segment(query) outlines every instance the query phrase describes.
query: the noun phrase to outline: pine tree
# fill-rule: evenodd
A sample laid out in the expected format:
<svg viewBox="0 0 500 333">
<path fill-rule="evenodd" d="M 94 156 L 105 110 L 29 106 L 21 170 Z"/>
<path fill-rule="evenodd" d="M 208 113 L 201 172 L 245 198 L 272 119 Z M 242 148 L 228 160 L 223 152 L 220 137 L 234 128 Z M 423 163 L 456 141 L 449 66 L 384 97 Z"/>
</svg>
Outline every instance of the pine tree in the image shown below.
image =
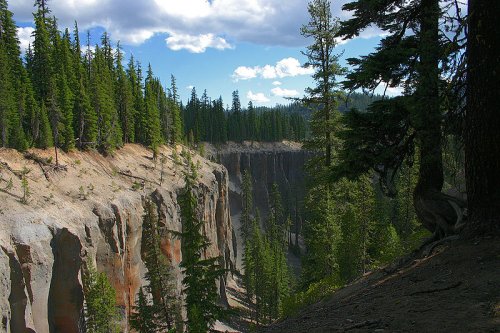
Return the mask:
<svg viewBox="0 0 500 333">
<path fill-rule="evenodd" d="M 394 178 L 406 158 L 412 159 L 417 145 L 419 156 L 419 176 L 413 195 L 415 210 L 422 224 L 438 238 L 456 231 L 453 225 L 457 220 L 457 213 L 452 205 L 463 205 L 456 199 L 440 193 L 444 183 L 442 155 L 442 93 L 440 97 L 440 80 L 444 71 L 449 67 L 449 51 L 460 49 L 451 40 L 442 36 L 439 31 L 439 22 L 441 11 L 438 0 L 425 0 L 414 2 L 358 0 L 344 5 L 343 9 L 354 11 L 354 17 L 342 23 L 338 36 L 351 39 L 373 23 L 389 34 L 380 43 L 375 52 L 357 59 L 349 59 L 348 62 L 355 67 L 354 71 L 347 75 L 346 88 L 352 90 L 361 88 L 371 90 L 375 89 L 382 81 L 390 87 L 401 86 L 405 88 L 403 96 L 374 102 L 366 113 L 351 112 L 346 115 L 346 130 L 343 136 L 346 142 L 340 154 L 341 163 L 334 169 L 335 179 L 345 175 L 354 178 L 372 168 L 378 172 L 387 193 L 394 195 Z M 440 215 L 438 219 L 429 217 Z"/>
<path fill-rule="evenodd" d="M 283 207 L 281 195 L 279 188 L 277 183 L 273 183 L 271 190 L 269 201 L 269 211 L 268 220 L 266 226 L 266 232 L 271 242 L 277 242 L 283 248 L 286 239 L 283 228 L 284 224 L 283 215 Z"/>
<path fill-rule="evenodd" d="M 91 52 L 90 51 L 90 45 L 88 45 L 87 55 L 86 56 L 88 60 L 82 59 L 82 52 L 80 42 L 78 25 L 75 21 L 73 51 L 73 63 L 76 83 L 73 87 L 74 101 L 73 111 L 74 119 L 74 127 L 78 148 L 82 150 L 89 147 L 95 147 L 97 143 L 97 116 L 95 110 L 91 104 L 87 88 L 90 83 L 90 77 L 86 76 L 85 65 L 86 62 L 90 63 Z"/>
<path fill-rule="evenodd" d="M 75 95 L 75 99 L 73 112 L 75 116 L 75 127 L 77 130 L 78 145 L 80 149 L 84 149 L 88 147 L 92 147 L 96 145 L 97 141 L 97 116 L 95 110 L 92 106 L 86 91 L 82 76 L 78 81 L 78 90 Z"/>
<path fill-rule="evenodd" d="M 123 134 L 123 143 L 135 142 L 135 125 L 134 123 L 136 115 L 135 116 L 136 111 L 134 108 L 134 99 L 130 83 L 127 77 L 122 64 L 123 56 L 120 44 L 118 42 L 116 54 L 116 71 L 117 75 L 116 88 L 116 104 Z"/>
<path fill-rule="evenodd" d="M 12 90 L 12 85 L 10 71 L 7 60 L 7 54 L 4 43 L 2 39 L 0 39 L 0 128 L 1 134 L 0 138 L 2 147 L 8 147 L 9 143 L 10 122 L 10 118 L 15 109 L 14 105 Z"/>
<path fill-rule="evenodd" d="M 39 111 L 39 115 L 35 119 L 36 125 L 35 125 L 38 129 L 38 133 L 39 135 L 35 137 L 35 147 L 45 149 L 53 146 L 53 135 L 50 123 L 48 112 L 44 102 L 42 102 Z"/>
<path fill-rule="evenodd" d="M 251 232 L 252 222 L 253 198 L 252 177 L 249 170 L 245 170 L 243 174 L 242 189 L 242 209 L 240 221 L 240 230 L 241 238 L 244 244 L 245 244 L 248 239 Z"/>
<path fill-rule="evenodd" d="M 364 176 L 358 180 L 350 181 L 343 179 L 335 184 L 334 207 L 337 223 L 340 227 L 341 239 L 337 246 L 336 251 L 338 259 L 338 271 L 340 280 L 344 283 L 348 282 L 366 271 L 371 261 L 368 251 L 371 244 L 371 237 L 373 233 L 375 213 L 374 210 L 374 195 L 370 177 Z"/>
<path fill-rule="evenodd" d="M 270 210 L 266 236 L 263 235 L 260 229 L 260 219 L 258 211 L 255 218 L 249 223 L 247 236 L 245 238 L 245 249 L 243 258 L 244 272 L 244 283 L 248 300 L 251 303 L 255 297 L 255 320 L 257 324 L 271 321 L 278 318 L 282 312 L 283 301 L 289 294 L 290 290 L 291 280 L 286 258 L 282 235 L 280 231 L 279 221 L 282 214 L 281 210 L 281 199 L 277 185 L 274 185 L 271 197 L 269 210 Z M 245 174 L 245 178 L 249 179 L 249 175 Z"/>
<path fill-rule="evenodd" d="M 272 264 L 269 243 L 260 230 L 260 219 L 258 211 L 252 222 L 252 229 L 251 236 L 247 242 L 244 258 L 245 270 L 244 281 L 248 298 L 251 302 L 255 299 L 255 310 L 254 319 L 257 325 L 268 322 L 269 314 L 269 307 L 272 284 L 271 274 Z"/>
<path fill-rule="evenodd" d="M 196 89 L 194 86 L 191 90 L 191 95 L 186 106 L 184 114 L 184 118 L 185 122 L 184 123 L 186 132 L 188 133 L 188 137 L 191 136 L 193 137 L 189 139 L 189 143 L 192 144 L 196 143 L 200 141 L 200 125 L 201 127 L 200 120 L 201 122 L 200 115 L 200 102 L 197 95 Z"/>
<path fill-rule="evenodd" d="M 257 119 L 258 119 L 252 101 L 249 101 L 247 109 L 248 117 L 248 129 L 247 134 L 249 139 L 253 141 L 254 141 L 258 140 L 259 136 L 258 128 L 259 126 Z"/>
<path fill-rule="evenodd" d="M 0 114 L 1 145 L 5 147 L 8 146 L 22 151 L 27 148 L 27 143 L 23 123 L 24 118 L 26 111 L 26 99 L 23 81 L 26 77 L 26 73 L 21 61 L 20 54 L 19 41 L 17 37 L 17 29 L 13 20 L 13 13 L 8 10 L 7 2 L 4 0 L 0 2 L 0 49 L 3 54 L 1 59 L 0 67 L 1 65 L 0 83 L 3 93 Z"/>
<path fill-rule="evenodd" d="M 276 319 L 281 316 L 283 309 L 283 301 L 289 296 L 291 287 L 291 276 L 289 270 L 285 252 L 285 250 L 281 241 L 277 240 L 271 243 L 272 258 L 273 258 L 271 274 L 271 284 L 272 288 L 270 308 L 271 306 L 270 317 Z"/>
<path fill-rule="evenodd" d="M 245 289 L 247 300 L 249 303 L 253 303 L 253 298 L 255 294 L 256 283 L 255 276 L 255 271 L 257 263 L 255 261 L 256 259 L 254 255 L 255 240 L 253 238 L 253 233 L 249 239 L 245 242 L 244 246 L 244 250 L 242 260 L 242 266 L 244 273 L 243 278 L 243 282 Z"/>
<path fill-rule="evenodd" d="M 146 129 L 147 124 L 144 121 L 144 113 L 145 107 L 143 86 L 142 79 L 142 71 L 141 67 L 139 63 L 135 64 L 133 55 L 131 57 L 128 66 L 127 70 L 127 74 L 131 87 L 132 93 L 134 100 L 135 118 L 134 122 L 135 128 L 135 142 L 144 144 L 146 141 L 145 137 Z"/>
<path fill-rule="evenodd" d="M 158 89 L 154 89 L 159 86 L 155 81 L 152 70 L 151 65 L 149 65 L 146 79 L 145 84 L 145 112 L 143 121 L 146 125 L 145 144 L 152 149 L 155 155 L 158 149 L 159 145 L 163 142 L 162 139 L 160 123 L 160 112 L 158 106 Z"/>
<path fill-rule="evenodd" d="M 305 202 L 305 219 L 303 229 L 303 234 L 304 240 L 307 250 L 302 260 L 301 287 L 304 288 L 313 282 L 316 282 L 328 276 L 333 276 L 338 273 L 338 259 L 336 255 L 336 250 L 341 239 L 340 227 L 334 216 L 334 205 L 331 186 L 323 184 L 313 184 L 307 191 Z"/>
<path fill-rule="evenodd" d="M 499 36 L 496 27 L 496 14 L 499 9 L 499 2 L 488 3 L 475 0 L 470 0 L 468 4 L 469 20 L 468 53 L 467 84 L 467 103 L 465 144 L 466 160 L 465 169 L 466 173 L 469 216 L 469 223 L 466 232 L 469 236 L 500 233 L 500 178 L 498 171 L 500 164 L 499 149 L 500 135 L 498 129 L 500 125 L 499 102 L 495 89 L 490 88 L 499 86 L 499 77 L 498 73 L 499 63 L 498 54 L 496 50 L 499 46 Z"/>
<path fill-rule="evenodd" d="M 32 147 L 35 143 L 35 139 L 38 135 L 39 130 L 38 126 L 39 120 L 39 108 L 37 103 L 35 100 L 34 94 L 30 79 L 28 78 L 26 73 L 22 87 L 22 91 L 24 112 L 22 123 L 23 129 L 26 134 L 26 138 L 27 146 Z"/>
<path fill-rule="evenodd" d="M 9 119 L 10 125 L 9 142 L 9 146 L 16 149 L 20 151 L 24 151 L 28 148 L 28 144 L 26 140 L 25 134 L 22 121 L 22 114 L 25 110 L 25 98 L 22 94 L 22 88 L 24 87 L 20 86 L 16 94 L 19 98 L 17 106 L 12 109 Z"/>
<path fill-rule="evenodd" d="M 338 63 L 338 56 L 334 55 L 333 52 L 336 45 L 335 36 L 339 28 L 339 24 L 338 19 L 332 18 L 329 0 L 314 0 L 308 3 L 308 10 L 310 17 L 308 24 L 303 26 L 300 33 L 306 38 L 312 38 L 313 42 L 303 54 L 308 57 L 307 65 L 312 67 L 315 71 L 313 77 L 316 83 L 315 87 L 306 89 L 306 96 L 303 100 L 307 105 L 313 107 L 314 111 L 310 122 L 312 137 L 306 146 L 310 148 L 323 151 L 322 161 L 327 168 L 332 165 L 334 145 L 334 132 L 337 127 L 339 115 L 337 108 L 341 94 L 337 89 L 338 83 L 336 82 L 337 76 L 342 75 L 346 72 Z"/>
<path fill-rule="evenodd" d="M 202 234 L 203 221 L 200 221 L 197 216 L 197 200 L 194 194 L 194 182 L 196 178 L 196 173 L 194 165 L 191 162 L 190 169 L 185 175 L 185 179 L 186 185 L 179 197 L 183 229 L 179 236 L 182 238 L 182 250 L 183 258 L 180 266 L 183 270 L 184 276 L 183 282 L 186 305 L 188 332 L 208 332 L 216 320 L 220 318 L 224 312 L 218 303 L 218 298 L 216 281 L 224 276 L 225 272 L 217 263 L 220 258 L 207 258 L 203 259 L 203 255 L 210 244 L 206 236 Z"/>
<path fill-rule="evenodd" d="M 43 7 L 39 7 L 37 12 L 34 15 L 35 24 L 33 50 L 33 60 L 31 77 L 38 99 L 41 101 L 47 102 L 50 95 L 51 81 L 53 80 L 52 61 L 52 48 L 49 37 L 45 15 L 47 14 L 45 4 Z"/>
<path fill-rule="evenodd" d="M 220 143 L 224 142 L 228 139 L 227 134 L 227 121 L 222 98 L 220 96 L 217 100 L 213 101 L 213 109 L 215 125 L 215 133 L 214 142 Z"/>
<path fill-rule="evenodd" d="M 156 333 L 154 322 L 155 318 L 154 317 L 153 306 L 150 302 L 147 295 L 144 291 L 142 286 L 139 290 L 137 298 L 137 302 L 134 308 L 135 312 L 131 314 L 130 319 L 130 324 L 133 329 L 139 333 Z"/>
<path fill-rule="evenodd" d="M 228 121 L 228 139 L 234 141 L 241 142 L 245 135 L 243 126 L 242 121 L 242 112 L 241 103 L 239 97 L 239 93 L 237 90 L 233 91 L 232 95 L 231 116 Z"/>
<path fill-rule="evenodd" d="M 85 301 L 85 324 L 86 332 L 93 333 L 113 333 L 119 331 L 117 320 L 116 297 L 116 293 L 105 274 L 97 272 L 91 263 L 89 263 L 86 270 L 82 273 L 82 278 Z"/>
<path fill-rule="evenodd" d="M 171 117 L 171 127 L 170 140 L 171 144 L 174 144 L 182 142 L 183 134 L 183 127 L 180 108 L 178 102 L 179 104 L 179 98 L 177 90 L 175 77 L 172 74 L 171 79 L 171 85 L 170 92 L 169 105 Z"/>
<path fill-rule="evenodd" d="M 145 213 L 143 219 L 143 237 L 142 250 L 144 254 L 144 261 L 147 269 L 146 280 L 150 283 L 145 289 L 146 294 L 152 294 L 153 304 L 143 309 L 152 320 L 146 324 L 155 332 L 163 332 L 174 328 L 178 310 L 178 300 L 175 292 L 176 287 L 171 265 L 167 258 L 161 253 L 160 244 L 160 231 L 158 225 L 158 218 L 155 210 L 155 206 L 149 199 L 145 204 Z"/>
<path fill-rule="evenodd" d="M 115 104 L 113 78 L 113 74 L 110 68 L 107 57 L 109 45 L 104 44 L 105 49 L 96 46 L 92 62 L 91 79 L 92 101 L 97 117 L 97 145 L 102 151 L 107 152 L 111 151 L 122 145 L 122 137 L 119 119 Z M 105 35 L 102 40 L 107 43 Z"/>
<path fill-rule="evenodd" d="M 56 36 L 54 58 L 58 64 L 56 72 L 57 87 L 58 93 L 58 100 L 57 104 L 59 109 L 59 114 L 60 120 L 57 125 L 60 133 L 59 142 L 60 146 L 66 151 L 71 150 L 75 145 L 73 126 L 73 116 L 74 98 L 73 93 L 70 88 L 70 84 L 74 84 L 76 79 L 73 70 L 72 56 L 71 53 L 69 35 L 67 30 L 62 39 L 57 32 Z"/>
<path fill-rule="evenodd" d="M 0 37 L 3 41 L 4 45 L 4 52 L 6 56 L 6 60 L 9 64 L 10 70 L 14 79 L 20 79 L 23 74 L 23 65 L 21 59 L 21 53 L 19 45 L 19 40 L 17 36 L 17 28 L 13 19 L 13 13 L 8 8 L 7 0 L 0 0 Z"/>
</svg>

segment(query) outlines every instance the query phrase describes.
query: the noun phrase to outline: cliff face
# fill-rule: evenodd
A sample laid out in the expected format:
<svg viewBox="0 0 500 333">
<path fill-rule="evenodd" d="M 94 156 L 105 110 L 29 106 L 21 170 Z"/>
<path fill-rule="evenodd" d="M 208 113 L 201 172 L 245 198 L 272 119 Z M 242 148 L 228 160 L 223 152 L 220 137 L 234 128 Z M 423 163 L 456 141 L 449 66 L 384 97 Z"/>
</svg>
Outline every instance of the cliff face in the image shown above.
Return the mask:
<svg viewBox="0 0 500 333">
<path fill-rule="evenodd" d="M 254 207 L 259 209 L 263 221 L 267 218 L 269 197 L 273 183 L 277 184 L 282 196 L 285 214 L 290 216 L 293 222 L 292 231 L 294 232 L 301 227 L 301 217 L 305 188 L 305 175 L 304 168 L 307 161 L 313 153 L 302 150 L 301 144 L 283 141 L 285 142 L 270 143 L 245 142 L 241 144 L 230 143 L 217 147 L 210 145 L 206 148 L 209 158 L 218 162 L 227 168 L 229 176 L 230 211 L 235 233 L 239 236 L 239 229 L 240 225 L 239 221 L 242 207 L 242 201 L 241 197 L 242 191 L 241 187 L 244 170 L 249 170 L 253 180 L 253 189 Z M 243 246 L 240 242 L 236 242 L 237 266 L 241 268 L 241 257 Z M 234 239 L 239 240 L 238 236 Z"/>
<path fill-rule="evenodd" d="M 137 145 L 128 145 L 108 158 L 96 153 L 75 152 L 66 154 L 59 153 L 59 162 L 67 167 L 66 171 L 53 171 L 50 167 L 25 158 L 14 150 L 0 150 L 0 332 L 77 332 L 83 309 L 83 297 L 80 268 L 85 261 L 92 261 L 97 269 L 106 273 L 117 293 L 117 303 L 121 309 L 123 330 L 128 331 L 127 322 L 139 287 L 144 284 L 145 269 L 141 253 L 142 225 L 145 199 L 150 199 L 156 205 L 161 227 L 165 230 L 181 231 L 180 210 L 177 201 L 178 190 L 183 187 L 182 171 L 185 167 L 182 157 L 175 158 L 170 148 L 163 147 L 159 153 L 166 158 L 153 161 L 149 151 Z M 205 221 L 204 231 L 212 243 L 207 255 L 221 257 L 226 268 L 232 267 L 234 261 L 232 224 L 230 219 L 228 189 L 229 180 L 226 168 L 195 156 L 193 161 L 200 164 L 197 191 L 200 217 Z M 178 265 L 182 259 L 181 241 L 165 231 L 161 246 L 163 253 L 170 258 L 174 266 L 180 291 L 181 274 Z M 35 151 L 36 155 L 46 158 L 54 155 L 47 151 Z M 220 282 L 221 297 L 224 301 L 226 280 Z M 22 169 L 27 172 L 24 190 L 20 178 Z M 21 203 L 26 188 L 30 193 L 25 204 Z"/>
</svg>

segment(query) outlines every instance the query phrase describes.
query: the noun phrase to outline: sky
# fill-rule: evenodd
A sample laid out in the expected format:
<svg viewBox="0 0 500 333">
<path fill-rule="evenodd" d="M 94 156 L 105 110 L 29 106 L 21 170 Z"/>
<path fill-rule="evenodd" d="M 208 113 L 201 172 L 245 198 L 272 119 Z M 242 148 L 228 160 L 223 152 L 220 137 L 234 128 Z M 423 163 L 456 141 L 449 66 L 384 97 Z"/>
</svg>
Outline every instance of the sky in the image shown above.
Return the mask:
<svg viewBox="0 0 500 333">
<path fill-rule="evenodd" d="M 312 42 L 300 35 L 300 27 L 308 22 L 307 0 L 78 0 L 49 0 L 48 5 L 58 20 L 60 30 L 67 28 L 73 31 L 74 21 L 78 22 L 82 41 L 86 40 L 86 31 L 90 31 L 93 44 L 97 44 L 104 30 L 109 32 L 113 43 L 120 41 L 127 61 L 131 54 L 146 67 L 150 62 L 154 73 L 166 86 L 170 86 L 170 76 L 175 75 L 180 95 L 185 104 L 191 93 L 191 89 L 195 87 L 199 97 L 206 88 L 209 97 L 214 98 L 222 97 L 225 104 L 230 104 L 232 91 L 238 90 L 242 105 L 246 106 L 250 100 L 257 106 L 271 106 L 291 103 L 286 97 L 303 97 L 305 88 L 314 85 L 311 75 L 313 69 L 302 67 L 307 58 L 300 53 Z M 371 52 L 381 38 L 380 31 L 370 28 L 355 39 L 341 42 L 335 52 L 342 55 L 340 61 L 345 65 L 345 59 Z M 32 37 L 34 0 L 9 0 L 9 6 L 19 27 L 18 33 L 22 48 L 26 48 Z M 335 1 L 332 2 L 332 15 L 346 20 L 351 14 L 340 9 L 345 0 Z M 396 90 L 387 93 L 397 94 Z"/>
</svg>

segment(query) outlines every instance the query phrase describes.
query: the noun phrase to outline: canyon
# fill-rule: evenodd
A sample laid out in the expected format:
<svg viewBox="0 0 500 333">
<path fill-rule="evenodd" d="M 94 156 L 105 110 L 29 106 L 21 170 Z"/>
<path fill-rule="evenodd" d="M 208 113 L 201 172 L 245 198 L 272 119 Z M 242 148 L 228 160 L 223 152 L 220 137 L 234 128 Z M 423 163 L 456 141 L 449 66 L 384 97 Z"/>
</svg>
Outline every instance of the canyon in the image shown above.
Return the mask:
<svg viewBox="0 0 500 333">
<path fill-rule="evenodd" d="M 101 272 L 105 272 L 116 292 L 116 303 L 120 313 L 122 331 L 129 332 L 128 319 L 132 311 L 138 289 L 145 284 L 146 268 L 143 261 L 141 246 L 144 207 L 147 200 L 154 203 L 162 233 L 161 250 L 173 265 L 178 291 L 182 290 L 182 274 L 178 265 L 182 261 L 181 240 L 172 233 L 183 231 L 177 195 L 184 185 L 183 172 L 187 167 L 187 147 L 161 147 L 155 159 L 151 151 L 141 146 L 130 144 L 105 157 L 97 152 L 59 152 L 56 167 L 54 151 L 32 150 L 26 155 L 6 148 L 0 151 L 0 332 L 78 332 L 83 318 L 84 297 L 81 276 L 82 265 L 90 262 Z M 204 232 L 211 244 L 206 253 L 208 257 L 218 256 L 228 273 L 218 282 L 221 302 L 228 305 L 227 286 L 233 279 L 232 274 L 240 265 L 241 244 L 238 240 L 239 212 L 241 208 L 241 177 L 243 170 L 249 169 L 254 178 L 254 194 L 257 206 L 265 217 L 270 187 L 275 181 L 284 195 L 290 214 L 303 194 L 303 167 L 308 154 L 295 143 L 284 142 L 273 144 L 228 144 L 220 146 L 205 145 L 207 159 L 194 153 L 192 158 L 198 174 L 195 190 L 198 201 L 198 215 L 204 222 Z"/>
<path fill-rule="evenodd" d="M 314 155 L 310 152 L 302 149 L 301 143 L 287 141 L 270 143 L 245 141 L 241 143 L 228 143 L 217 147 L 213 145 L 206 145 L 207 157 L 212 160 L 223 165 L 228 170 L 229 180 L 229 194 L 230 212 L 233 226 L 236 231 L 240 229 L 240 215 L 242 208 L 242 181 L 244 172 L 248 171 L 252 179 L 253 205 L 255 211 L 260 211 L 261 222 L 267 218 L 269 198 L 273 184 L 277 185 L 281 195 L 285 216 L 289 216 L 293 223 L 291 230 L 294 235 L 299 233 L 302 224 L 303 202 L 305 191 L 305 168 L 308 159 Z M 236 241 L 236 266 L 240 269 L 243 250 L 243 245 L 240 237 L 235 237 Z M 297 242 L 298 238 L 292 237 L 292 243 Z M 291 258 L 291 261 L 297 262 L 299 258 Z"/>
</svg>

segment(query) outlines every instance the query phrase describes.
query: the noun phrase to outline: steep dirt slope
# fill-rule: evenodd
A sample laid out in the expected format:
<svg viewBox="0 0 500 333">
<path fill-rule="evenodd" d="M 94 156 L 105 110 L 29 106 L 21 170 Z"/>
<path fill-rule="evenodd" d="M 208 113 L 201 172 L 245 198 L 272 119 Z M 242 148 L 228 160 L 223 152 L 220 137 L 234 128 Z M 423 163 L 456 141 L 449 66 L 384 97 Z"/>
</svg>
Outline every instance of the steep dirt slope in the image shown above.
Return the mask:
<svg viewBox="0 0 500 333">
<path fill-rule="evenodd" d="M 293 318 L 287 319 L 262 330 L 262 332 L 310 333 L 317 332 L 500 332 L 500 238 L 490 238 L 464 241 L 459 240 L 436 247 L 431 255 L 427 257 L 415 255 L 404 263 L 368 274 L 352 284 L 338 291 L 330 298 L 309 307 Z"/>
</svg>

